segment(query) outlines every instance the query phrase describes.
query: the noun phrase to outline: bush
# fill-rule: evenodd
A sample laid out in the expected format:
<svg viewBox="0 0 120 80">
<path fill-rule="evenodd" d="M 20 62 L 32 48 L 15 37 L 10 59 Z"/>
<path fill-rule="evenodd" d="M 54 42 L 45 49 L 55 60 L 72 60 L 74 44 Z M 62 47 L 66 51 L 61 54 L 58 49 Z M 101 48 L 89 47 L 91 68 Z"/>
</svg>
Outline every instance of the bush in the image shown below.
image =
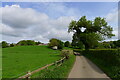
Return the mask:
<svg viewBox="0 0 120 80">
<path fill-rule="evenodd" d="M 65 58 L 68 59 L 70 54 L 73 54 L 73 50 L 62 50 L 61 52 L 61 56 L 63 57 L 67 57 Z"/>
<path fill-rule="evenodd" d="M 16 45 L 12 43 L 11 45 L 10 43 L 10 47 L 14 47 Z"/>
<path fill-rule="evenodd" d="M 64 44 L 65 47 L 70 47 L 70 42 L 68 41 L 67 40 Z"/>
<path fill-rule="evenodd" d="M 8 43 L 6 41 L 2 41 L 2 48 L 4 48 L 9 47 Z"/>
<path fill-rule="evenodd" d="M 80 52 L 80 53 L 84 50 L 80 49 L 73 49 L 74 52 Z"/>
</svg>

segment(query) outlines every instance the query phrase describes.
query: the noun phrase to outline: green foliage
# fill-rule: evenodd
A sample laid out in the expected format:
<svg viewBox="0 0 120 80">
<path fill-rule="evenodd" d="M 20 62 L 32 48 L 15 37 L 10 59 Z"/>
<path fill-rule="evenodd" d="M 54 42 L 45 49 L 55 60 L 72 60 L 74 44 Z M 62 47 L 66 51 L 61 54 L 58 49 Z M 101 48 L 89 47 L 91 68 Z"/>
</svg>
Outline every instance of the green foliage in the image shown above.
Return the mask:
<svg viewBox="0 0 120 80">
<path fill-rule="evenodd" d="M 2 48 L 4 48 L 9 47 L 8 43 L 6 41 L 2 41 Z"/>
<path fill-rule="evenodd" d="M 50 38 L 49 45 L 50 49 L 51 48 L 55 46 L 59 47 L 58 48 L 58 49 L 62 49 L 63 47 L 63 42 L 60 40 L 53 38 L 51 40 Z"/>
<path fill-rule="evenodd" d="M 58 45 L 58 49 L 63 49 L 64 45 L 62 41 L 60 40 L 58 40 L 59 44 Z"/>
<path fill-rule="evenodd" d="M 65 47 L 70 47 L 70 42 L 68 41 L 67 40 L 64 44 Z"/>
<path fill-rule="evenodd" d="M 77 48 L 82 49 L 84 48 L 84 44 L 82 42 L 75 39 L 75 36 L 73 36 L 73 39 L 71 45 L 73 48 Z"/>
<path fill-rule="evenodd" d="M 116 40 L 118 41 L 113 41 L 113 45 L 114 44 L 116 48 L 119 47 L 120 47 L 120 40 Z"/>
<path fill-rule="evenodd" d="M 35 45 L 38 45 L 42 43 L 38 41 L 39 42 L 35 42 Z"/>
<path fill-rule="evenodd" d="M 51 47 L 58 46 L 59 42 L 58 43 L 58 39 L 53 38 L 51 39 L 50 39 L 49 43 L 49 47 Z"/>
<path fill-rule="evenodd" d="M 16 45 L 12 43 L 11 45 L 10 43 L 10 47 L 14 47 Z"/>
<path fill-rule="evenodd" d="M 111 46 L 109 42 L 104 42 L 101 44 L 105 47 L 103 48 L 111 48 Z"/>
<path fill-rule="evenodd" d="M 61 56 L 63 57 L 67 57 L 65 58 L 68 59 L 70 54 L 73 54 L 73 50 L 62 50 L 61 52 Z"/>
<path fill-rule="evenodd" d="M 109 41 L 99 42 L 99 43 L 96 47 L 97 49 L 100 48 L 98 49 L 103 48 L 101 49 L 106 48 L 106 49 L 113 48 L 119 48 L 120 47 L 119 44 L 120 46 L 120 41 L 118 40 L 116 41 Z"/>
<path fill-rule="evenodd" d="M 98 17 L 95 18 L 94 21 L 87 20 L 86 17 L 87 16 L 84 16 L 82 17 L 77 21 L 71 21 L 71 22 L 68 27 L 69 27 L 68 32 L 74 32 L 73 39 L 74 44 L 79 42 L 81 42 L 85 45 L 85 49 L 88 49 L 96 45 L 96 44 L 99 43 L 97 42 L 102 40 L 106 37 L 110 38 L 115 35 L 113 34 L 112 33 L 113 30 L 112 27 L 108 25 L 104 18 Z M 82 31 L 82 29 L 83 28 L 86 30 Z"/>
<path fill-rule="evenodd" d="M 35 45 L 35 41 L 31 40 L 22 40 L 18 42 L 17 45 L 25 46 L 28 45 Z"/>
<path fill-rule="evenodd" d="M 27 73 L 26 72 L 30 70 L 31 71 L 35 70 L 46 65 L 51 63 L 62 58 L 61 57 L 60 54 L 62 53 L 58 50 L 54 50 L 50 49 L 46 46 L 14 46 L 16 47 L 3 48 L 2 51 L 2 62 L 5 64 L 2 64 L 2 72 L 3 76 L 1 77 L 6 78 L 18 78 L 18 77 L 23 75 Z"/>
</svg>

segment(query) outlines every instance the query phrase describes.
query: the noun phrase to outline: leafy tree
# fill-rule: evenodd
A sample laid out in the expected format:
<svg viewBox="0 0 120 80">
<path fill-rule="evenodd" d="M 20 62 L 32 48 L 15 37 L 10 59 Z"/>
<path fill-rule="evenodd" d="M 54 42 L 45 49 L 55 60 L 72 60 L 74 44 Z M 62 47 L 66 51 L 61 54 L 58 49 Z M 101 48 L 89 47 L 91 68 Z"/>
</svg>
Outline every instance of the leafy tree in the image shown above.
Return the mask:
<svg viewBox="0 0 120 80">
<path fill-rule="evenodd" d="M 27 45 L 26 41 L 24 40 L 22 40 L 18 42 L 17 45 L 23 46 Z"/>
<path fill-rule="evenodd" d="M 102 42 L 99 42 L 95 47 L 94 45 L 94 49 L 104 49 L 104 44 L 103 46 Z"/>
<path fill-rule="evenodd" d="M 70 47 L 70 42 L 68 41 L 67 40 L 64 44 L 65 47 Z"/>
<path fill-rule="evenodd" d="M 60 40 L 58 40 L 59 44 L 58 45 L 58 49 L 63 49 L 64 46 L 62 41 Z"/>
<path fill-rule="evenodd" d="M 8 43 L 6 41 L 2 41 L 2 48 L 4 48 L 9 47 Z"/>
<path fill-rule="evenodd" d="M 51 39 L 50 39 L 49 43 L 49 47 L 51 47 L 58 46 L 59 42 L 58 43 L 58 39 L 53 38 Z"/>
<path fill-rule="evenodd" d="M 39 42 L 35 42 L 36 45 L 38 45 L 42 43 L 38 41 Z"/>
<path fill-rule="evenodd" d="M 113 43 L 115 47 L 115 48 L 120 47 L 120 40 L 116 40 L 118 41 L 113 41 Z"/>
<path fill-rule="evenodd" d="M 75 40 L 73 39 L 71 44 L 73 48 L 78 48 L 83 49 L 84 48 L 84 44 L 80 41 Z"/>
<path fill-rule="evenodd" d="M 108 25 L 104 18 L 98 17 L 95 18 L 94 21 L 88 20 L 87 21 L 86 16 L 84 16 L 82 17 L 77 21 L 73 21 L 75 20 L 71 21 L 71 22 L 68 27 L 69 27 L 68 30 L 68 32 L 72 32 L 74 33 L 73 37 L 73 41 L 74 39 L 76 43 L 81 42 L 85 45 L 85 49 L 88 50 L 88 49 L 93 47 L 98 44 L 98 41 L 104 40 L 106 37 L 110 38 L 115 35 L 113 34 L 112 33 L 113 30 L 112 27 Z"/>
<path fill-rule="evenodd" d="M 14 47 L 16 45 L 12 43 L 11 45 L 10 43 L 10 47 Z"/>
<path fill-rule="evenodd" d="M 110 43 L 108 42 L 104 42 L 102 43 L 104 47 L 105 48 L 111 48 Z"/>
<path fill-rule="evenodd" d="M 55 46 L 59 47 L 58 48 L 58 49 L 62 49 L 63 47 L 63 42 L 60 40 L 53 38 L 51 40 L 50 38 L 49 45 L 50 49 L 51 48 Z"/>
<path fill-rule="evenodd" d="M 114 41 L 110 41 L 109 43 L 111 47 L 111 48 L 115 48 L 115 46 L 113 42 Z"/>
<path fill-rule="evenodd" d="M 117 41 L 117 46 L 120 47 L 120 40 Z"/>
<path fill-rule="evenodd" d="M 22 40 L 18 42 L 17 45 L 25 46 L 28 45 L 35 45 L 35 42 L 32 40 Z"/>
<path fill-rule="evenodd" d="M 31 40 L 26 40 L 27 45 L 35 45 L 35 41 Z"/>
</svg>

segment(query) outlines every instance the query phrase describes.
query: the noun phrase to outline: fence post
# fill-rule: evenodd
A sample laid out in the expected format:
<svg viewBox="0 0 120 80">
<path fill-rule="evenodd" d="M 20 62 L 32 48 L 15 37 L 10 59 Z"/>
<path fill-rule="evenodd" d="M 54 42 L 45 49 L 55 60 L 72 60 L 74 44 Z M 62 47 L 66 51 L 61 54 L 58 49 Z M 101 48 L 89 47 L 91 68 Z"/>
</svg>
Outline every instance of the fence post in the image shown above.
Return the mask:
<svg viewBox="0 0 120 80">
<path fill-rule="evenodd" d="M 48 70 L 48 67 L 46 67 L 46 70 Z"/>
<path fill-rule="evenodd" d="M 55 61 L 55 66 L 57 66 L 57 61 Z"/>
<path fill-rule="evenodd" d="M 63 63 L 64 62 L 64 58 L 61 62 Z"/>
<path fill-rule="evenodd" d="M 30 78 L 31 72 L 29 71 L 27 72 L 28 76 L 27 78 L 26 76 L 26 80 L 30 80 Z"/>
</svg>

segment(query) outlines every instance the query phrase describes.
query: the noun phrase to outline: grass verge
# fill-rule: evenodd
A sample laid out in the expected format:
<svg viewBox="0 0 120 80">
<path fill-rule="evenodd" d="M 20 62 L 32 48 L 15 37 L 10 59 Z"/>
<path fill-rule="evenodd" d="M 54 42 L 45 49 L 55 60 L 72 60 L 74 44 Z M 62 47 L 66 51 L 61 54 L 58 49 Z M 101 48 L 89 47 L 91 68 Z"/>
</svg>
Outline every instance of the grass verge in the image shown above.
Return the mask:
<svg viewBox="0 0 120 80">
<path fill-rule="evenodd" d="M 31 77 L 34 78 L 36 78 L 37 80 L 41 79 L 39 80 L 45 80 L 47 78 L 54 80 L 55 79 L 59 79 L 59 80 L 64 78 L 65 79 L 66 78 L 67 79 L 69 73 L 72 68 L 75 61 L 75 56 L 74 55 L 70 55 L 70 58 L 69 59 L 64 61 L 64 62 L 61 66 L 57 67 L 58 66 L 52 66 L 51 68 L 43 70 L 36 74 Z M 35 75 L 36 75 L 36 76 L 35 77 Z M 34 80 L 35 79 L 33 79 L 33 80 Z"/>
</svg>

